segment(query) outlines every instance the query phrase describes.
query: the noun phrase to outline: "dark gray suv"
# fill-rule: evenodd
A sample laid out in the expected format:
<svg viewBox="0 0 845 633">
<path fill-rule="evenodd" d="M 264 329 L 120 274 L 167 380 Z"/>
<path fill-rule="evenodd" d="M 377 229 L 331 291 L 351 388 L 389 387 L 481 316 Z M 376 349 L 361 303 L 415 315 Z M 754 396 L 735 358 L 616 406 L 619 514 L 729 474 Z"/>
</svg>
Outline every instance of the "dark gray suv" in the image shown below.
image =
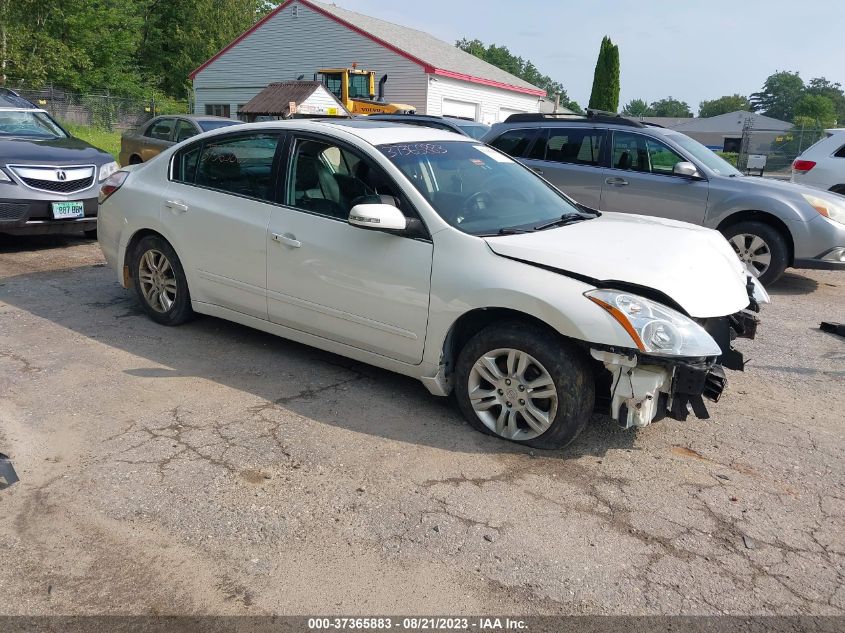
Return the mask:
<svg viewBox="0 0 845 633">
<path fill-rule="evenodd" d="M 775 180 L 745 176 L 707 148 L 685 134 L 614 115 L 594 114 L 579 116 L 519 114 L 493 126 L 483 140 L 519 160 L 584 205 L 598 210 L 660 216 L 702 225 L 721 231 L 751 272 L 767 285 L 777 279 L 787 267 L 845 270 L 845 196 Z"/>
<path fill-rule="evenodd" d="M 0 88 L 0 233 L 15 234 L 71 233 L 83 232 L 90 237 L 96 236 L 96 220 L 101 182 L 119 168 L 111 155 L 67 133 L 49 114 L 10 90 Z"/>
</svg>

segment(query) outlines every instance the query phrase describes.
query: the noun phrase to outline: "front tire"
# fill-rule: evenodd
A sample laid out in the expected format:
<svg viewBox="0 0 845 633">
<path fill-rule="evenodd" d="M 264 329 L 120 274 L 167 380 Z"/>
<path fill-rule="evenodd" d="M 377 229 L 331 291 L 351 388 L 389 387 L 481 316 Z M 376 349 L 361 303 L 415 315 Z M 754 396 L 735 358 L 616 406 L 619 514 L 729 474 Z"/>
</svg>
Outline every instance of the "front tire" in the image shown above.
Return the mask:
<svg viewBox="0 0 845 633">
<path fill-rule="evenodd" d="M 785 238 L 777 229 L 765 223 L 752 221 L 743 221 L 728 227 L 722 230 L 723 234 L 746 267 L 764 286 L 768 286 L 780 278 L 789 263 L 789 252 Z"/>
<path fill-rule="evenodd" d="M 156 235 L 148 235 L 141 239 L 133 251 L 130 268 L 133 277 L 136 294 L 143 309 L 151 319 L 161 324 L 172 326 L 179 325 L 191 319 L 193 315 L 187 281 L 180 261 L 175 251 L 167 241 Z"/>
<path fill-rule="evenodd" d="M 472 337 L 458 355 L 455 394 L 460 411 L 473 427 L 482 432 L 536 448 L 549 449 L 561 448 L 572 442 L 587 424 L 594 407 L 595 387 L 591 369 L 582 353 L 553 332 L 537 325 L 520 322 L 508 322 L 489 326 Z"/>
</svg>

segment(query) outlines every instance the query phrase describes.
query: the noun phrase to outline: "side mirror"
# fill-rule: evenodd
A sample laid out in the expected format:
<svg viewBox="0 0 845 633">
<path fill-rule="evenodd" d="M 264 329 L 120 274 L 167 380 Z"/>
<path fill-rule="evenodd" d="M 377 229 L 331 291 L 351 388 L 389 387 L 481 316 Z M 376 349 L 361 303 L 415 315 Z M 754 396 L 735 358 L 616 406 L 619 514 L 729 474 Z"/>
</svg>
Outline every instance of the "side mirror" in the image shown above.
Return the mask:
<svg viewBox="0 0 845 633">
<path fill-rule="evenodd" d="M 365 229 L 385 231 L 404 231 L 407 227 L 407 220 L 402 212 L 394 206 L 381 203 L 365 203 L 356 205 L 350 210 L 348 221 L 350 225 Z"/>
<path fill-rule="evenodd" d="M 693 163 L 685 161 L 682 161 L 675 164 L 673 168 L 673 174 L 679 176 L 691 178 L 701 178 L 699 171 Z"/>
</svg>

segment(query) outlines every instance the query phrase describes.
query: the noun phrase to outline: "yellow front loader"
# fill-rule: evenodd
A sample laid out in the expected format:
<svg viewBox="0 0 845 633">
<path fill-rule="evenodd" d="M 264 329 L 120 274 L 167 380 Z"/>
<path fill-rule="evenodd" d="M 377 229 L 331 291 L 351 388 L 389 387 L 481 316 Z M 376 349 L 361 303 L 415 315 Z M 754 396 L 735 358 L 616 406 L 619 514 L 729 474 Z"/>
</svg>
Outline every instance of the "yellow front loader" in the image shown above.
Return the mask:
<svg viewBox="0 0 845 633">
<path fill-rule="evenodd" d="M 375 71 L 358 70 L 353 62 L 352 68 L 326 69 L 318 70 L 317 75 L 325 86 L 344 106 L 350 113 L 359 115 L 380 114 L 415 114 L 415 107 L 406 104 L 396 103 L 388 103 L 384 101 L 384 85 L 387 80 L 387 75 L 383 75 L 378 84 L 378 94 L 376 94 Z"/>
</svg>

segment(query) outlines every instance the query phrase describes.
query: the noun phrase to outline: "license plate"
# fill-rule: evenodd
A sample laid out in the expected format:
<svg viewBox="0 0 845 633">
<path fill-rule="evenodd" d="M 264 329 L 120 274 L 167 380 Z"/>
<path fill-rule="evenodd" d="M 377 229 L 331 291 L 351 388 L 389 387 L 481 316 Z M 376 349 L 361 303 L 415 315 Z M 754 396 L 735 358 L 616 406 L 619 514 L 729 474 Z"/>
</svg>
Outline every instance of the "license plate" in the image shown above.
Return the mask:
<svg viewBox="0 0 845 633">
<path fill-rule="evenodd" d="M 53 202 L 52 207 L 53 215 L 54 219 L 65 219 L 80 218 L 84 217 L 84 202 Z"/>
</svg>

